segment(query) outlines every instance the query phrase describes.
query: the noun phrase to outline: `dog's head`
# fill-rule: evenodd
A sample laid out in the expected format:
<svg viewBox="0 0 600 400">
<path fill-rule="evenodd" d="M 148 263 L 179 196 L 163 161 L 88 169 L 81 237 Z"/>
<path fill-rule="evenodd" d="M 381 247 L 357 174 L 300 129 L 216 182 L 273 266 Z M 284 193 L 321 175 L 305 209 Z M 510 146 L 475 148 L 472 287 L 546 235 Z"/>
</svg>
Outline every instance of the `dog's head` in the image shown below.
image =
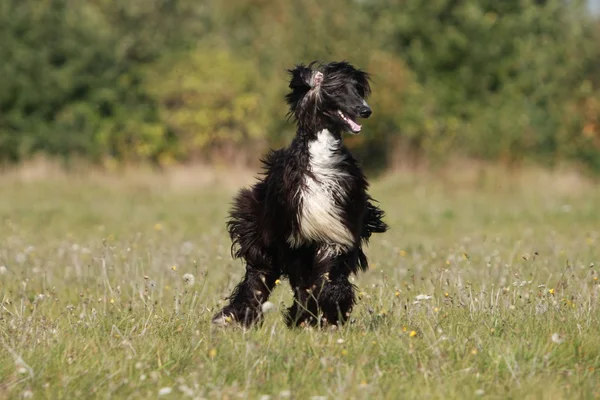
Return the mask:
<svg viewBox="0 0 600 400">
<path fill-rule="evenodd" d="M 293 115 L 300 127 L 312 131 L 327 129 L 338 132 L 346 131 L 355 134 L 360 133 L 361 127 L 357 122 L 358 118 L 368 118 L 371 114 L 371 110 L 365 99 L 370 95 L 369 77 L 367 73 L 355 68 L 346 61 L 323 64 L 311 63 L 307 66 L 299 65 L 289 71 L 291 78 L 289 86 L 292 91 L 286 95 L 286 100 L 290 108 L 290 115 Z"/>
</svg>

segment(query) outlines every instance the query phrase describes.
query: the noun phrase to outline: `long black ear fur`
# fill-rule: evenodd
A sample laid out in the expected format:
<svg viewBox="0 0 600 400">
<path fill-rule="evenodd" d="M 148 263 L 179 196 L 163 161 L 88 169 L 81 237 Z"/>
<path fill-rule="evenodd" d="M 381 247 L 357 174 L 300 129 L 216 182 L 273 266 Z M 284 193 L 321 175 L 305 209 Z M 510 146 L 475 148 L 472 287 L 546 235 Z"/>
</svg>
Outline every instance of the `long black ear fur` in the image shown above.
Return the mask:
<svg viewBox="0 0 600 400">
<path fill-rule="evenodd" d="M 291 90 L 285 97 L 287 103 L 289 107 L 289 116 L 296 116 L 296 113 L 298 106 L 311 88 L 310 86 L 310 82 L 312 74 L 311 64 L 308 66 L 301 64 L 292 69 L 288 70 L 288 72 L 291 76 L 289 87 Z"/>
<path fill-rule="evenodd" d="M 313 61 L 307 65 L 302 64 L 296 65 L 294 69 L 287 70 L 291 77 L 289 85 L 291 92 L 284 96 L 289 107 L 289 111 L 288 116 L 293 116 L 297 119 L 304 113 L 300 111 L 299 106 L 305 97 L 312 88 L 311 83 L 314 73 L 322 67 L 322 64 L 317 61 Z"/>
</svg>

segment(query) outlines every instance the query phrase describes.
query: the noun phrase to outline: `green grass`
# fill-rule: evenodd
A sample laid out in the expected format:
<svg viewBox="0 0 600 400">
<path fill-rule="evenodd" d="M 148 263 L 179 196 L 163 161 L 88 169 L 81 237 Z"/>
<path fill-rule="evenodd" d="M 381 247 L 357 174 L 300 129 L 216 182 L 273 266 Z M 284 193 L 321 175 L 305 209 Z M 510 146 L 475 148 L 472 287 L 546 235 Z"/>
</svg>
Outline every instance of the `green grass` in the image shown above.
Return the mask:
<svg viewBox="0 0 600 400">
<path fill-rule="evenodd" d="M 250 398 L 337 399 L 464 398 L 600 398 L 600 322 L 598 269 L 600 265 L 600 189 L 579 179 L 533 172 L 513 176 L 493 171 L 471 179 L 400 175 L 375 181 L 371 191 L 385 209 L 391 232 L 373 237 L 368 252 L 373 268 L 355 279 L 361 298 L 352 315 L 354 322 L 336 331 L 287 330 L 279 312 L 292 301 L 288 283 L 284 280 L 270 298 L 278 311 L 267 314 L 263 326 L 248 330 L 212 328 L 209 320 L 244 272 L 241 262 L 231 260 L 225 222 L 232 186 L 173 188 L 157 177 L 154 184 L 136 184 L 130 180 L 59 178 L 23 182 L 15 178 L 0 181 L 0 273 L 0 398 Z M 194 285 L 184 283 L 183 274 L 194 274 Z M 423 294 L 432 298 L 418 301 L 414 298 Z"/>
</svg>

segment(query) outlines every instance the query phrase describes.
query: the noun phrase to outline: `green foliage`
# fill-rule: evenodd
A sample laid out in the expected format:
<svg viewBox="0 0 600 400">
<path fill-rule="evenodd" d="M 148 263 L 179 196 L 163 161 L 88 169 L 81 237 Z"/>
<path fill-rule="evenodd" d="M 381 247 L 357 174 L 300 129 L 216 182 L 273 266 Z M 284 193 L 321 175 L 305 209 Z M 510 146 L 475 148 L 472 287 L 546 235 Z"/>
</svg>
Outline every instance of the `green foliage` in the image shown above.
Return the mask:
<svg viewBox="0 0 600 400">
<path fill-rule="evenodd" d="M 248 1 L 135 0 L 117 3 L 106 0 L 42 0 L 36 3 L 6 0 L 0 6 L 0 162 L 16 162 L 40 151 L 68 158 L 77 155 L 98 161 L 170 163 L 208 157 L 226 147 L 238 152 L 288 143 L 294 128 L 285 119 L 286 67 L 312 60 L 346 59 L 373 74 L 373 118 L 366 122 L 365 135 L 349 138 L 347 143 L 369 167 L 382 167 L 404 155 L 442 162 L 451 154 L 515 163 L 530 158 L 549 164 L 564 160 L 576 160 L 600 171 L 600 134 L 588 105 L 599 96 L 600 24 L 587 16 L 582 2 L 545 1 L 445 0 L 379 0 L 360 2 L 298 0 Z"/>
<path fill-rule="evenodd" d="M 262 139 L 271 121 L 268 107 L 263 106 L 268 103 L 265 93 L 261 89 L 265 84 L 250 62 L 234 56 L 230 51 L 217 48 L 196 49 L 172 60 L 165 60 L 148 71 L 147 81 L 156 83 L 149 88 L 149 93 L 157 102 L 160 112 L 161 121 L 173 132 L 178 147 L 177 156 L 184 158 L 192 158 L 199 151 L 210 151 L 227 144 L 235 145 Z"/>
</svg>

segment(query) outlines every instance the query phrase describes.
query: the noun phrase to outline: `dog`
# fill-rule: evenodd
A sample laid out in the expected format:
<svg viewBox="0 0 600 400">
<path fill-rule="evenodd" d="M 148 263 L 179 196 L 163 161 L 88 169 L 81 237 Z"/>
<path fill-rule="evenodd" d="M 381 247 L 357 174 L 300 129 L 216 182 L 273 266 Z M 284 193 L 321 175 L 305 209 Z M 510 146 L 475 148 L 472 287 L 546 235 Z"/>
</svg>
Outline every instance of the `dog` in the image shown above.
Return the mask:
<svg viewBox="0 0 600 400">
<path fill-rule="evenodd" d="M 363 250 L 372 234 L 386 232 L 389 226 L 383 221 L 384 213 L 368 193 L 368 182 L 357 161 L 342 142 L 342 133 L 360 134 L 361 126 L 356 122 L 358 118 L 368 118 L 372 111 L 366 100 L 370 93 L 369 75 L 345 61 L 326 63 L 313 62 L 307 65 L 301 64 L 287 72 L 292 76 L 288 87 L 292 90 L 285 96 L 289 109 L 288 116 L 295 120 L 297 132 L 288 148 L 271 150 L 261 161 L 265 169 L 252 187 L 242 189 L 234 199 L 227 226 L 232 243 L 232 257 L 244 259 L 246 267 L 245 275 L 228 298 L 228 304 L 212 317 L 212 323 L 219 325 L 237 323 L 247 327 L 262 320 L 262 306 L 280 278 L 287 277 L 294 291 L 294 303 L 283 313 L 287 327 L 341 325 L 346 322 L 356 301 L 355 287 L 349 280 L 349 276 L 368 269 L 368 261 Z"/>
</svg>

